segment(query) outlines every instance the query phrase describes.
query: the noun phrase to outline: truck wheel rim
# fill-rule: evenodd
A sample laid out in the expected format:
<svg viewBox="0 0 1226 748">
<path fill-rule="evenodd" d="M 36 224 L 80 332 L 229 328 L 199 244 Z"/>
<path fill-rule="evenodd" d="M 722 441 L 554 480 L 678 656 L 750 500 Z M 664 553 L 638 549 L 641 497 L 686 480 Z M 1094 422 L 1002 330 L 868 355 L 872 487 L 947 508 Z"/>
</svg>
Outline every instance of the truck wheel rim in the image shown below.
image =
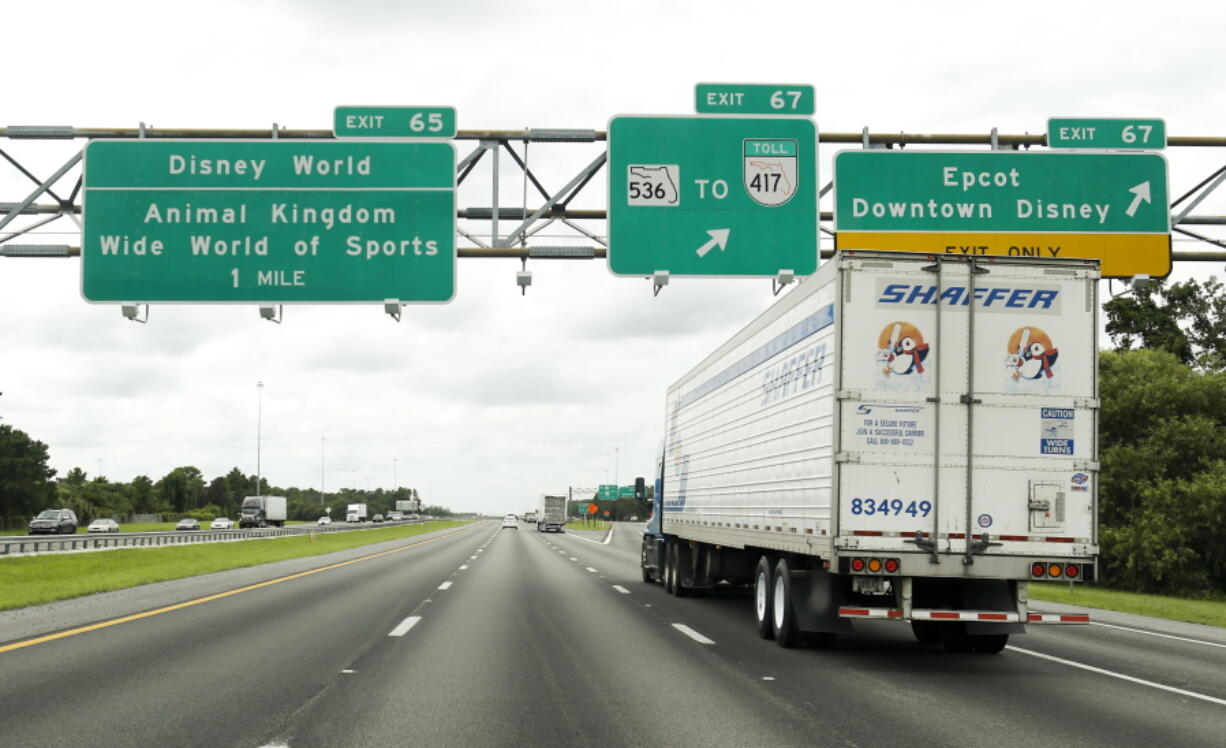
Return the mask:
<svg viewBox="0 0 1226 748">
<path fill-rule="evenodd" d="M 765 573 L 761 572 L 758 575 L 755 586 L 756 590 L 756 611 L 759 622 L 767 620 L 767 605 L 768 585 L 765 577 Z"/>
<path fill-rule="evenodd" d="M 774 589 L 773 608 L 773 616 L 776 629 L 782 630 L 784 622 L 784 618 L 786 601 L 786 581 L 782 575 L 778 575 L 775 581 Z"/>
</svg>

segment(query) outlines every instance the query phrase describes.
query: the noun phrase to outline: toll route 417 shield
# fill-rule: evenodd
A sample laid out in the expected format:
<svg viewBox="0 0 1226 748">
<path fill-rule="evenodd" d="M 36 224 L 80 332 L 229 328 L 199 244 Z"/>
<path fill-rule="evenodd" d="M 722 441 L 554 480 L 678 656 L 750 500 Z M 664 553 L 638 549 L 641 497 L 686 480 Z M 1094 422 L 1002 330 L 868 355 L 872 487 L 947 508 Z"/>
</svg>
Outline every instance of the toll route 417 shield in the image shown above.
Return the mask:
<svg viewBox="0 0 1226 748">
<path fill-rule="evenodd" d="M 753 200 L 764 206 L 778 206 L 787 203 L 798 191 L 798 141 L 790 139 L 745 139 L 744 144 L 743 178 L 746 191 Z"/>
</svg>

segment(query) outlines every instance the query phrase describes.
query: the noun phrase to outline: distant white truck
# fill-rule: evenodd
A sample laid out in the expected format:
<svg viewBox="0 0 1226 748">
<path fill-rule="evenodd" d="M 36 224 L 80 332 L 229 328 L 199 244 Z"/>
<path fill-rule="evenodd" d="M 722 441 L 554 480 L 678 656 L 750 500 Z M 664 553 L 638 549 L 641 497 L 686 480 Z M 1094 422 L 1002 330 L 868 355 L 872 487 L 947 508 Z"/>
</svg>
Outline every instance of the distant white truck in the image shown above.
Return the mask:
<svg viewBox="0 0 1226 748">
<path fill-rule="evenodd" d="M 419 519 L 420 505 L 420 499 L 415 498 L 406 500 L 397 500 L 395 503 L 395 510 L 402 513 L 402 519 L 415 520 Z"/>
<path fill-rule="evenodd" d="M 355 523 L 368 521 L 368 512 L 366 503 L 347 504 L 346 522 L 351 523 Z"/>
<path fill-rule="evenodd" d="M 272 526 L 283 527 L 287 518 L 287 498 L 282 496 L 249 496 L 244 498 L 240 511 L 239 528 Z"/>
<path fill-rule="evenodd" d="M 653 505 L 642 548 L 642 576 L 678 596 L 724 583 L 749 585 L 758 635 L 792 647 L 805 635 L 826 645 L 860 619 L 908 622 L 921 642 L 993 654 L 1028 625 L 1089 622 L 1084 614 L 1036 614 L 1027 603 L 1029 581 L 1093 582 L 1097 569 L 1098 269 L 1095 261 L 843 251 L 677 381 L 668 391 Z"/>
<path fill-rule="evenodd" d="M 541 532 L 562 532 L 566 523 L 566 508 L 567 500 L 566 496 L 542 495 L 539 508 L 536 514 L 537 530 Z"/>
</svg>

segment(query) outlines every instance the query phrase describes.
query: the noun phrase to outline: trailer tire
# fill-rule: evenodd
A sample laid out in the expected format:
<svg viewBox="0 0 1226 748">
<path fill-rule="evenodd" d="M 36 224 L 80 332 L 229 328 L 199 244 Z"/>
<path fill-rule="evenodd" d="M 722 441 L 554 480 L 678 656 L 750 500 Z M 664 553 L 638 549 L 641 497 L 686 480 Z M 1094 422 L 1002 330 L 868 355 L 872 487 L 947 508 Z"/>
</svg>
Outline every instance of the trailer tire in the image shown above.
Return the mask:
<svg viewBox="0 0 1226 748">
<path fill-rule="evenodd" d="M 684 597 L 688 595 L 689 589 L 682 583 L 682 574 L 680 569 L 681 553 L 681 548 L 679 543 L 674 541 L 669 544 L 669 567 L 671 571 L 672 581 L 671 593 L 677 597 Z"/>
<path fill-rule="evenodd" d="M 772 619 L 773 615 L 771 604 L 771 590 L 772 572 L 770 560 L 767 556 L 762 556 L 757 565 L 754 577 L 753 596 L 755 618 L 758 635 L 764 639 L 771 639 L 774 635 Z"/>
<path fill-rule="evenodd" d="M 640 555 L 640 564 L 643 583 L 654 583 L 655 579 L 650 570 L 647 563 L 648 549 L 647 545 L 648 541 L 644 539 Z"/>
<path fill-rule="evenodd" d="M 941 623 L 930 621 L 911 621 L 912 632 L 919 643 L 927 645 L 932 645 L 939 644 L 942 640 L 942 636 Z"/>
<path fill-rule="evenodd" d="M 968 636 L 970 644 L 974 652 L 982 654 L 996 654 L 1002 651 L 1007 644 L 1009 638 L 1009 634 L 983 634 Z"/>
<path fill-rule="evenodd" d="M 790 582 L 789 567 L 785 558 L 781 558 L 775 567 L 772 587 L 772 627 L 775 640 L 780 647 L 789 648 L 797 646 L 801 640 L 801 633 L 798 626 Z"/>
<path fill-rule="evenodd" d="M 672 553 L 673 543 L 670 541 L 666 541 L 663 550 L 663 558 L 661 564 L 661 576 L 663 580 L 663 586 L 666 593 L 672 595 L 674 591 L 675 576 L 672 561 Z"/>
</svg>

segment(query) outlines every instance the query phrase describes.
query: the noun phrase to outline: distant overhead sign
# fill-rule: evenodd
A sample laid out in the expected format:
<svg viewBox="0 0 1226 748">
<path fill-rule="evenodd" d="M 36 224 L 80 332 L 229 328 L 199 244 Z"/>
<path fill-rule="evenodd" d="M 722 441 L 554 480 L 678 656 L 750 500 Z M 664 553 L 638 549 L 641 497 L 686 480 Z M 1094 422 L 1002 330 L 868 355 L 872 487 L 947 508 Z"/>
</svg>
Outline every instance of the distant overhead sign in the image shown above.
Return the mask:
<svg viewBox="0 0 1226 748">
<path fill-rule="evenodd" d="M 618 486 L 610 484 L 601 484 L 598 488 L 598 498 L 602 500 L 607 500 L 616 499 L 618 496 Z"/>
<path fill-rule="evenodd" d="M 785 269 L 799 275 L 811 274 L 817 267 L 818 188 L 816 151 L 817 131 L 812 119 L 800 118 L 667 117 L 619 116 L 610 120 L 608 140 L 609 163 L 608 260 L 611 271 L 619 275 L 646 276 L 662 270 L 674 275 L 707 276 L 775 276 Z"/>
<path fill-rule="evenodd" d="M 812 116 L 815 112 L 814 86 L 806 84 L 755 84 L 733 83 L 701 83 L 696 85 L 695 110 L 701 114 L 775 115 L 789 115 Z"/>
<path fill-rule="evenodd" d="M 306 141 L 302 140 L 118 140 L 90 142 L 85 151 L 82 289 L 85 299 L 97 302 L 383 302 L 446 302 L 455 294 L 455 156 L 451 143 Z"/>
<path fill-rule="evenodd" d="M 1132 150 L 1160 150 L 1166 148 L 1166 133 L 1164 119 L 1118 118 L 1049 118 L 1047 130 L 1047 143 L 1050 148 L 1065 148 Z"/>
<path fill-rule="evenodd" d="M 334 111 L 334 135 L 338 138 L 352 137 L 375 138 L 453 138 L 456 133 L 456 109 L 450 106 L 337 106 Z"/>
<path fill-rule="evenodd" d="M 1166 160 L 1158 153 L 968 151 L 962 152 L 843 151 L 835 157 L 835 224 L 837 249 L 874 249 L 942 253 L 1023 256 L 1099 258 L 1105 276 L 1168 275 L 1171 265 Z"/>
</svg>

